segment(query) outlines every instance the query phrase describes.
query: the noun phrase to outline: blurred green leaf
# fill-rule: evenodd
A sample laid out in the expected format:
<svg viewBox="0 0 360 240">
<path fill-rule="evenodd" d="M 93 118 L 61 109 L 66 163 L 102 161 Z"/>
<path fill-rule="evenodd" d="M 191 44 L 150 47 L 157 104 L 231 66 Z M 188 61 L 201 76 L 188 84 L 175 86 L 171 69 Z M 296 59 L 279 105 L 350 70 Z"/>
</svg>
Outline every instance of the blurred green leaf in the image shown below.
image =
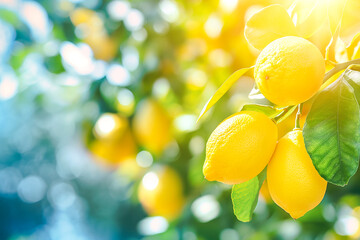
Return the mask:
<svg viewBox="0 0 360 240">
<path fill-rule="evenodd" d="M 360 94 L 359 87 L 360 79 L 360 75 L 347 70 L 341 77 L 321 92 L 316 98 L 309 113 L 303 130 L 305 145 L 308 152 L 316 168 L 321 176 L 329 182 L 342 186 L 346 185 L 351 177 L 356 173 L 359 164 L 360 146 L 360 122 L 359 105 L 356 96 Z M 353 88 L 349 83 L 350 79 L 356 87 L 356 95 Z"/>
<path fill-rule="evenodd" d="M 12 25 L 12 26 L 17 27 L 21 24 L 20 20 L 17 14 L 13 11 L 3 8 L 1 9 L 0 10 L 0 19 L 2 19 L 6 21 Z"/>
<path fill-rule="evenodd" d="M 231 196 L 233 205 L 234 213 L 238 220 L 244 222 L 248 222 L 252 219 L 252 215 L 258 201 L 259 192 L 263 182 L 266 176 L 266 169 L 264 169 L 259 175 L 248 181 L 243 183 L 237 184 L 233 186 Z"/>
<path fill-rule="evenodd" d="M 57 74 L 64 72 L 65 70 L 62 63 L 61 58 L 61 57 L 58 53 L 57 55 L 50 57 L 45 58 L 44 60 L 44 64 L 47 69 L 51 72 Z"/>
<path fill-rule="evenodd" d="M 228 78 L 225 81 L 215 93 L 208 101 L 204 107 L 203 108 L 199 116 L 197 121 L 199 121 L 204 114 L 224 95 L 233 85 L 238 79 L 251 69 L 253 68 L 251 67 L 249 68 L 245 68 L 238 70 L 235 72 Z"/>
</svg>

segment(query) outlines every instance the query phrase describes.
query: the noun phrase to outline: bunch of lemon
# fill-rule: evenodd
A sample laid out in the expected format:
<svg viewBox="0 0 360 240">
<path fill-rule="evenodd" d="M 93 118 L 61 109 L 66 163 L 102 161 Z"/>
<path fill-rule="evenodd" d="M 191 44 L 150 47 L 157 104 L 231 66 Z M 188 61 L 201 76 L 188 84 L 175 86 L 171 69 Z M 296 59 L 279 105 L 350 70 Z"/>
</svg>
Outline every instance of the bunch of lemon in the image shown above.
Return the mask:
<svg viewBox="0 0 360 240">
<path fill-rule="evenodd" d="M 118 172 L 132 180 L 135 180 L 144 175 L 138 188 L 138 198 L 145 211 L 152 216 L 161 216 L 171 221 L 179 217 L 185 204 L 185 198 L 182 181 L 180 176 L 174 169 L 169 166 L 156 164 L 147 171 L 144 167 L 140 167 L 136 161 L 139 146 L 149 151 L 155 156 L 161 155 L 173 139 L 171 124 L 171 120 L 166 111 L 157 100 L 149 98 L 143 100 L 138 106 L 133 118 L 132 122 L 126 117 L 120 113 L 103 113 L 97 120 L 92 129 L 93 138 L 88 147 L 97 163 L 111 169 L 116 169 Z"/>
<path fill-rule="evenodd" d="M 206 147 L 206 159 L 202 170 L 207 180 L 222 182 L 228 184 L 237 184 L 245 182 L 255 177 L 267 167 L 267 180 L 269 192 L 274 202 L 290 214 L 293 218 L 297 219 L 318 205 L 323 198 L 328 184 L 318 173 L 313 164 L 311 159 L 306 150 L 301 128 L 296 128 L 278 140 L 278 128 L 275 122 L 264 113 L 252 111 L 242 111 L 225 119 L 213 132 L 209 138 Z M 255 81 L 262 94 L 270 101 L 279 106 L 298 105 L 308 100 L 318 92 L 321 86 L 325 72 L 325 61 L 319 49 L 313 44 L 304 38 L 292 36 L 288 36 L 274 40 L 263 49 L 257 59 L 254 71 Z"/>
</svg>

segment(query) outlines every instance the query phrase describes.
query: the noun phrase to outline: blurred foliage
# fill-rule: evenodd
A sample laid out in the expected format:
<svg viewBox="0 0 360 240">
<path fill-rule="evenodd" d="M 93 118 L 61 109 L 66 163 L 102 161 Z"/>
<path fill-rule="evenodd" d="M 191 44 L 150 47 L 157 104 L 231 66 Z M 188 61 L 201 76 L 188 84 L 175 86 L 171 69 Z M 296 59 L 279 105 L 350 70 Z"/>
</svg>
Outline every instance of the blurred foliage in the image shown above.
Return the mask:
<svg viewBox="0 0 360 240">
<path fill-rule="evenodd" d="M 69 0 L 40 1 L 0 0 L 0 210 L 1 216 L 0 239 L 222 239 L 337 239 L 360 238 L 360 206 L 359 175 L 354 177 L 346 188 L 330 186 L 322 204 L 299 220 L 294 221 L 269 200 L 264 189 L 251 223 L 240 223 L 233 214 L 229 186 L 205 182 L 202 173 L 206 140 L 213 129 L 227 116 L 241 109 L 253 85 L 253 79 L 245 75 L 231 90 L 232 95 L 228 94 L 196 124 L 196 119 L 205 102 L 231 73 L 240 68 L 252 66 L 259 51 L 247 44 L 243 33 L 245 20 L 262 7 L 277 3 L 287 8 L 293 2 L 289 0 L 163 0 L 133 1 Z M 319 38 L 319 45 L 326 41 Z"/>
</svg>

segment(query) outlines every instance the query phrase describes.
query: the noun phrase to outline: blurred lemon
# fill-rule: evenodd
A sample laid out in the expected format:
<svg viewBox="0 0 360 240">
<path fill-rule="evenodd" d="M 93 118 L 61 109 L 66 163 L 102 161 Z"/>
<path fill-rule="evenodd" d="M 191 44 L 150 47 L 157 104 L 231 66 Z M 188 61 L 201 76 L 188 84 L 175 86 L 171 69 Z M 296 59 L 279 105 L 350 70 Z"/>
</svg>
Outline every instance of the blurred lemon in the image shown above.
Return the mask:
<svg viewBox="0 0 360 240">
<path fill-rule="evenodd" d="M 140 202 L 148 214 L 154 216 L 162 216 L 170 220 L 177 218 L 181 213 L 185 203 L 185 199 L 183 193 L 183 188 L 182 183 L 180 177 L 174 170 L 169 167 L 160 166 L 156 168 L 144 175 L 141 183 L 138 189 L 138 195 Z"/>
<path fill-rule="evenodd" d="M 233 115 L 224 120 L 213 132 L 208 140 L 206 147 L 206 158 L 203 169 L 204 177 L 210 181 L 217 181 L 229 184 L 238 184 L 249 180 L 256 176 L 263 170 L 270 160 L 275 148 L 277 139 L 277 128 L 274 122 L 263 113 L 250 111 L 244 111 Z"/>
<path fill-rule="evenodd" d="M 151 99 L 147 99 L 140 103 L 133 120 L 133 126 L 135 134 L 139 143 L 152 152 L 159 155 L 172 140 L 171 121 L 169 117 L 165 111 L 155 100 Z"/>
<path fill-rule="evenodd" d="M 120 138 L 129 127 L 129 124 L 127 118 L 119 116 L 119 115 L 112 113 L 103 113 L 99 118 L 95 124 L 93 131 L 95 136 L 99 139 L 113 140 L 116 139 Z"/>
<path fill-rule="evenodd" d="M 92 153 L 99 158 L 99 161 L 104 164 L 110 166 L 118 166 L 118 164 L 126 160 L 131 159 L 135 159 L 137 150 L 135 141 L 133 136 L 130 130 L 128 121 L 127 119 L 116 114 L 110 113 L 105 113 L 99 118 L 94 127 L 93 131 L 96 139 L 91 142 L 89 148 Z"/>
<path fill-rule="evenodd" d="M 93 141 L 90 145 L 90 150 L 93 154 L 99 158 L 100 162 L 110 166 L 116 166 L 120 163 L 126 160 L 130 159 L 134 159 L 136 156 L 136 145 L 130 130 L 127 130 L 121 138 L 117 140 L 105 140 L 101 139 L 101 140 L 97 139 Z"/>
<path fill-rule="evenodd" d="M 72 22 L 75 26 L 78 26 L 82 24 L 86 24 L 88 27 L 97 29 L 101 29 L 103 25 L 103 22 L 96 12 L 90 9 L 82 8 L 77 8 L 79 9 L 75 9 L 70 15 L 70 18 Z"/>
<path fill-rule="evenodd" d="M 257 85 L 264 96 L 270 101 L 280 106 L 285 106 L 296 105 L 306 101 L 316 94 L 322 83 L 325 71 L 325 61 L 318 48 L 313 44 L 307 40 L 299 37 L 288 36 L 276 40 L 272 42 L 262 50 L 256 62 L 254 73 Z"/>
<path fill-rule="evenodd" d="M 91 34 L 84 38 L 84 41 L 92 48 L 94 55 L 95 59 L 100 59 L 105 61 L 109 61 L 113 59 L 116 55 L 118 50 L 118 45 L 114 39 L 108 36 L 104 33 L 101 33 L 98 32 Z"/>
<path fill-rule="evenodd" d="M 298 129 L 289 133 L 279 140 L 274 153 L 267 168 L 267 178 L 269 191 L 273 201 L 287 212 L 295 219 L 302 217 L 306 213 L 317 206 L 322 200 L 325 194 L 327 183 L 319 174 L 315 168 L 310 157 L 306 151 L 302 131 Z"/>
</svg>

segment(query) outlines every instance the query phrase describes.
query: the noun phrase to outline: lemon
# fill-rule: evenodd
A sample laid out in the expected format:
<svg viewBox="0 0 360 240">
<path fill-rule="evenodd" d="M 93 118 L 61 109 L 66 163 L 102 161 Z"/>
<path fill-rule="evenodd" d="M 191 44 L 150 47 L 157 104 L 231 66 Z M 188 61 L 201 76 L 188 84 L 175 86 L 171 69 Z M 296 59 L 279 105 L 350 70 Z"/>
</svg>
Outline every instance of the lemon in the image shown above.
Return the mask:
<svg viewBox="0 0 360 240">
<path fill-rule="evenodd" d="M 227 118 L 214 130 L 209 139 L 206 146 L 206 159 L 203 168 L 203 172 L 206 179 L 210 181 L 217 181 L 229 184 L 236 184 L 244 182 L 258 175 L 265 167 L 268 163 L 275 149 L 277 138 L 277 128 L 274 122 L 263 113 L 250 111 L 243 111 Z"/>
<path fill-rule="evenodd" d="M 307 40 L 299 37 L 289 36 L 275 40 L 264 48 L 258 57 L 255 65 L 254 74 L 256 83 L 261 92 L 268 100 L 277 105 L 282 106 L 296 105 L 306 101 L 316 94 L 322 83 L 325 72 L 325 61 L 318 48 L 313 44 Z"/>
<path fill-rule="evenodd" d="M 124 117 L 117 114 L 111 113 L 103 113 L 97 120 L 93 129 L 94 136 L 99 139 L 109 140 L 113 140 L 121 138 L 121 137 L 128 128 L 129 130 L 129 124 L 128 119 Z"/>
<path fill-rule="evenodd" d="M 135 159 L 137 148 L 133 135 L 129 126 L 128 119 L 124 117 L 117 114 L 111 113 L 103 113 L 98 119 L 93 129 L 93 133 L 95 138 L 90 144 L 89 148 L 91 152 L 95 155 L 98 162 L 107 166 L 116 167 L 121 163 L 127 160 L 131 160 Z"/>
<path fill-rule="evenodd" d="M 84 8 L 79 8 L 75 10 L 70 14 L 70 18 L 72 22 L 75 26 L 78 26 L 82 24 L 91 25 L 93 26 L 91 27 L 97 27 L 102 26 L 103 22 L 99 15 L 94 11 L 90 9 Z"/>
<path fill-rule="evenodd" d="M 182 183 L 179 175 L 172 168 L 163 166 L 158 166 L 158 167 L 149 172 L 145 174 L 140 185 L 138 189 L 138 194 L 139 200 L 142 205 L 147 213 L 152 216 L 162 216 L 170 220 L 177 218 L 181 214 L 185 201 Z"/>
<path fill-rule="evenodd" d="M 136 155 L 137 148 L 132 134 L 130 130 L 126 130 L 122 137 L 114 140 L 99 139 L 95 139 L 90 145 L 90 151 L 97 157 L 96 160 L 100 163 L 106 166 L 113 167 L 117 167 L 121 163 L 127 160 L 135 159 Z"/>
<path fill-rule="evenodd" d="M 322 200 L 326 191 L 327 183 L 318 173 L 313 165 L 312 161 L 306 150 L 302 133 L 299 129 L 292 131 L 279 140 L 274 153 L 267 168 L 267 178 L 269 191 L 274 202 L 290 214 L 292 218 L 296 219 L 301 217 L 306 213 L 317 206 Z"/>
<path fill-rule="evenodd" d="M 137 139 L 139 143 L 152 152 L 156 154 L 160 154 L 172 140 L 171 123 L 170 119 L 165 111 L 156 101 L 151 99 L 147 99 L 139 105 L 137 111 L 133 120 L 133 126 Z"/>
<path fill-rule="evenodd" d="M 94 32 L 90 34 L 86 37 L 84 38 L 84 42 L 86 42 L 92 49 L 94 54 L 94 58 L 106 61 L 110 61 L 111 60 L 115 57 L 118 52 L 118 43 L 112 38 L 102 31 L 98 32 Z"/>
</svg>

